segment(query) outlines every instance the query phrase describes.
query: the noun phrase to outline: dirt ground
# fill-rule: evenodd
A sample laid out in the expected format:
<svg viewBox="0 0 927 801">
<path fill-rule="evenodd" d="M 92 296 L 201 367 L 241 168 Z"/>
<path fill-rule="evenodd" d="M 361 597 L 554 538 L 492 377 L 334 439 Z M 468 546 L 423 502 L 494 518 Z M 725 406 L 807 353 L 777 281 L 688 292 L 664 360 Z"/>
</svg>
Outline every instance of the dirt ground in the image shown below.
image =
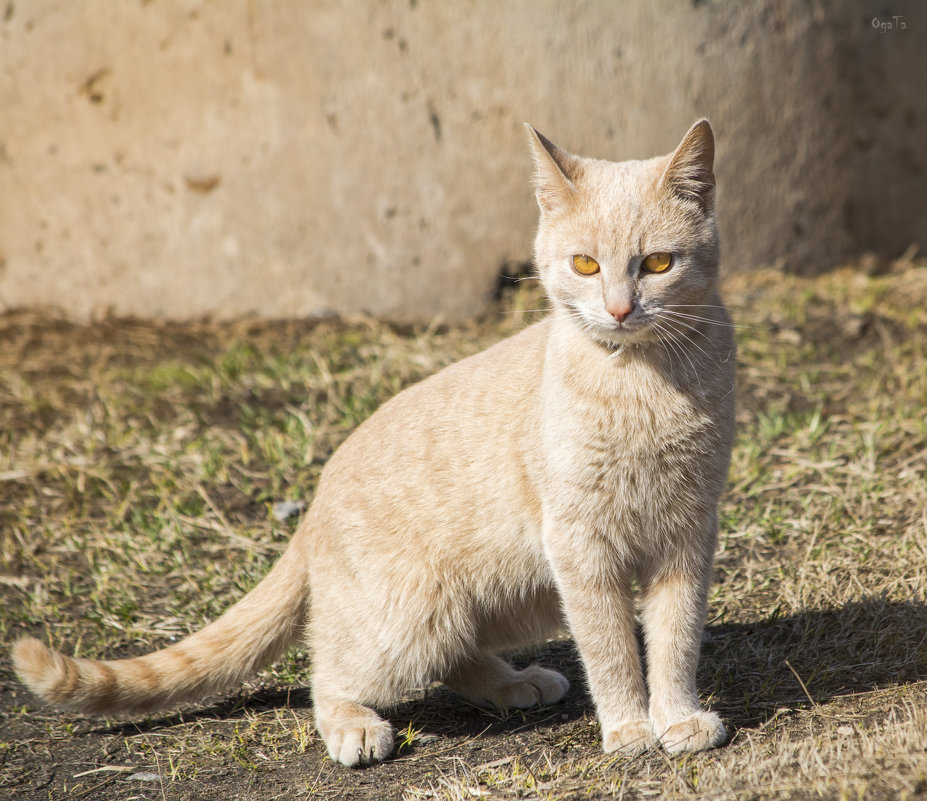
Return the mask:
<svg viewBox="0 0 927 801">
<path fill-rule="evenodd" d="M 739 426 L 699 672 L 701 696 L 728 722 L 730 741 L 714 752 L 671 758 L 658 750 L 633 758 L 602 754 L 597 723 L 572 642 L 559 639 L 515 658 L 560 669 L 572 686 L 558 705 L 521 712 L 477 709 L 439 685 L 425 689 L 389 713 L 397 732 L 397 757 L 358 771 L 331 762 L 311 724 L 310 665 L 299 650 L 231 695 L 160 717 L 114 720 L 68 715 L 40 706 L 13 676 L 7 648 L 18 635 L 33 634 L 83 656 L 120 656 L 146 652 L 201 626 L 257 581 L 282 548 L 293 525 L 276 522 L 269 510 L 277 499 L 308 500 L 327 456 L 360 420 L 399 388 L 521 326 L 538 297 L 517 291 L 495 315 L 463 329 L 400 329 L 369 321 L 161 325 L 111 319 L 83 327 L 49 314 L 9 312 L 0 320 L 0 798 L 134 800 L 513 798 L 927 798 L 927 262 L 912 257 L 893 263 L 862 262 L 814 280 L 767 273 L 731 280 L 727 291 L 739 325 Z"/>
</svg>

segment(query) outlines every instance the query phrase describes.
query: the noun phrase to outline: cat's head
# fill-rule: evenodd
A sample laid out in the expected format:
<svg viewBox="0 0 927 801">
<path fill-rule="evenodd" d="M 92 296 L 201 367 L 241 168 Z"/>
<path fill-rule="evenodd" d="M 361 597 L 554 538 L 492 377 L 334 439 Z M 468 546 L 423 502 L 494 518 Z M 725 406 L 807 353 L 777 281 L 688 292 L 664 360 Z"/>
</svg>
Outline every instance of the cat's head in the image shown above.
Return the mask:
<svg viewBox="0 0 927 801">
<path fill-rule="evenodd" d="M 536 263 L 542 283 L 555 307 L 569 314 L 592 338 L 610 349 L 675 336 L 687 324 L 685 315 L 711 304 L 715 295 L 718 269 L 718 238 L 714 210 L 714 137 L 707 119 L 695 123 L 672 154 L 643 161 L 610 162 L 579 157 L 565 151 L 527 125 L 536 167 L 536 193 L 541 212 L 535 247 Z"/>
</svg>

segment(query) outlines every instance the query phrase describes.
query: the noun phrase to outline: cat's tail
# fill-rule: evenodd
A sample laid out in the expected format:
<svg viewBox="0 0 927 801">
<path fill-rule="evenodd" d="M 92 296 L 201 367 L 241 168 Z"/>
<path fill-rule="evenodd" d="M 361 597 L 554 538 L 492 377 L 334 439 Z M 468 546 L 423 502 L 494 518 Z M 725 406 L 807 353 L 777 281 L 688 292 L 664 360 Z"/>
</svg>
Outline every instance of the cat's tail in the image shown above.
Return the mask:
<svg viewBox="0 0 927 801">
<path fill-rule="evenodd" d="M 16 671 L 23 682 L 33 693 L 51 704 L 78 712 L 103 714 L 150 712 L 167 709 L 180 702 L 196 700 L 213 693 L 223 692 L 239 684 L 253 672 L 276 659 L 299 637 L 305 623 L 308 593 L 306 561 L 301 548 L 292 544 L 266 577 L 250 592 L 211 624 L 183 640 L 164 649 L 140 657 L 109 661 L 69 657 L 47 647 L 35 638 L 21 638 L 13 646 L 13 660 Z"/>
</svg>

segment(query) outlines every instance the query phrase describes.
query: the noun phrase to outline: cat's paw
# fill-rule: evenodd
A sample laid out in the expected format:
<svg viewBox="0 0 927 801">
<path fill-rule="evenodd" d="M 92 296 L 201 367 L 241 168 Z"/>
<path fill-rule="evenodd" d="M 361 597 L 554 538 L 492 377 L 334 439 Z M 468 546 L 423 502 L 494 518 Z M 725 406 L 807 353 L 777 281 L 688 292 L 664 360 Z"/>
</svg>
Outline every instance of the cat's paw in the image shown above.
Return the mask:
<svg viewBox="0 0 927 801">
<path fill-rule="evenodd" d="M 329 705 L 325 715 L 317 715 L 316 724 L 331 758 L 349 767 L 364 765 L 384 760 L 391 755 L 394 749 L 394 734 L 392 726 L 381 718 L 371 709 L 352 703 Z"/>
<path fill-rule="evenodd" d="M 656 745 L 657 741 L 652 728 L 651 722 L 647 719 L 632 719 L 621 722 L 617 725 L 603 732 L 603 748 L 606 753 L 617 752 L 631 756 L 639 754 Z"/>
<path fill-rule="evenodd" d="M 504 685 L 499 690 L 499 696 L 497 700 L 500 706 L 506 707 L 527 708 L 554 703 L 562 698 L 569 689 L 569 682 L 562 674 L 536 665 L 532 665 L 518 672 L 515 680 Z"/>
<path fill-rule="evenodd" d="M 666 728 L 660 736 L 660 743 L 668 753 L 673 754 L 699 751 L 717 747 L 723 744 L 727 738 L 727 731 L 723 723 L 717 714 L 702 710 L 674 723 Z"/>
</svg>

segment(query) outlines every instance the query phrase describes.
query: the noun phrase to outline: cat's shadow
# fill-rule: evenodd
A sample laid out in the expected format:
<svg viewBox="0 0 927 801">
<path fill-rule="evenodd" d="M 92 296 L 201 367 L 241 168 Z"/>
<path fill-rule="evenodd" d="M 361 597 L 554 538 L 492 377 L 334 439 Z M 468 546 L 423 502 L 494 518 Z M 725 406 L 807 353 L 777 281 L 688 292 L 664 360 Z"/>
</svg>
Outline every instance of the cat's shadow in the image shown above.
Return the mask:
<svg viewBox="0 0 927 801">
<path fill-rule="evenodd" d="M 768 720 L 779 709 L 812 706 L 843 696 L 927 679 L 927 605 L 917 601 L 902 602 L 867 597 L 834 609 L 815 610 L 748 623 L 718 623 L 706 626 L 698 678 L 699 691 L 734 728 L 754 728 Z M 558 704 L 536 709 L 507 711 L 477 708 L 446 688 L 435 687 L 394 707 L 388 714 L 402 741 L 434 737 L 454 740 L 556 727 L 584 717 L 595 718 L 594 708 L 586 690 L 581 663 L 571 640 L 551 642 L 535 653 L 516 657 L 515 664 L 523 666 L 535 661 L 563 672 L 572 684 L 567 696 Z M 283 691 L 261 691 L 186 712 L 113 727 L 95 728 L 95 732 L 126 736 L 169 728 L 185 722 L 242 719 L 249 713 L 290 706 L 300 718 L 311 719 L 311 695 L 305 687 Z"/>
<path fill-rule="evenodd" d="M 700 693 L 712 696 L 712 705 L 734 726 L 750 729 L 768 720 L 778 710 L 818 705 L 842 696 L 898 686 L 927 679 L 927 605 L 919 601 L 893 601 L 880 597 L 868 597 L 831 609 L 815 610 L 749 623 L 720 623 L 706 627 L 699 673 Z"/>
<path fill-rule="evenodd" d="M 536 662 L 560 671 L 570 680 L 570 690 L 562 703 L 525 710 L 478 707 L 442 685 L 434 685 L 383 711 L 395 728 L 400 743 L 408 732 L 410 740 L 427 741 L 433 736 L 439 738 L 474 738 L 487 733 L 499 734 L 541 727 L 553 721 L 563 722 L 577 719 L 593 709 L 584 687 L 581 663 L 571 640 L 551 641 L 539 650 L 514 657 L 512 662 L 520 668 Z M 195 709 L 110 726 L 94 727 L 93 733 L 129 736 L 165 730 L 178 725 L 203 722 L 244 719 L 248 714 L 287 708 L 294 710 L 298 719 L 312 722 L 311 690 L 305 686 L 284 690 L 262 690 L 227 698 Z"/>
</svg>

